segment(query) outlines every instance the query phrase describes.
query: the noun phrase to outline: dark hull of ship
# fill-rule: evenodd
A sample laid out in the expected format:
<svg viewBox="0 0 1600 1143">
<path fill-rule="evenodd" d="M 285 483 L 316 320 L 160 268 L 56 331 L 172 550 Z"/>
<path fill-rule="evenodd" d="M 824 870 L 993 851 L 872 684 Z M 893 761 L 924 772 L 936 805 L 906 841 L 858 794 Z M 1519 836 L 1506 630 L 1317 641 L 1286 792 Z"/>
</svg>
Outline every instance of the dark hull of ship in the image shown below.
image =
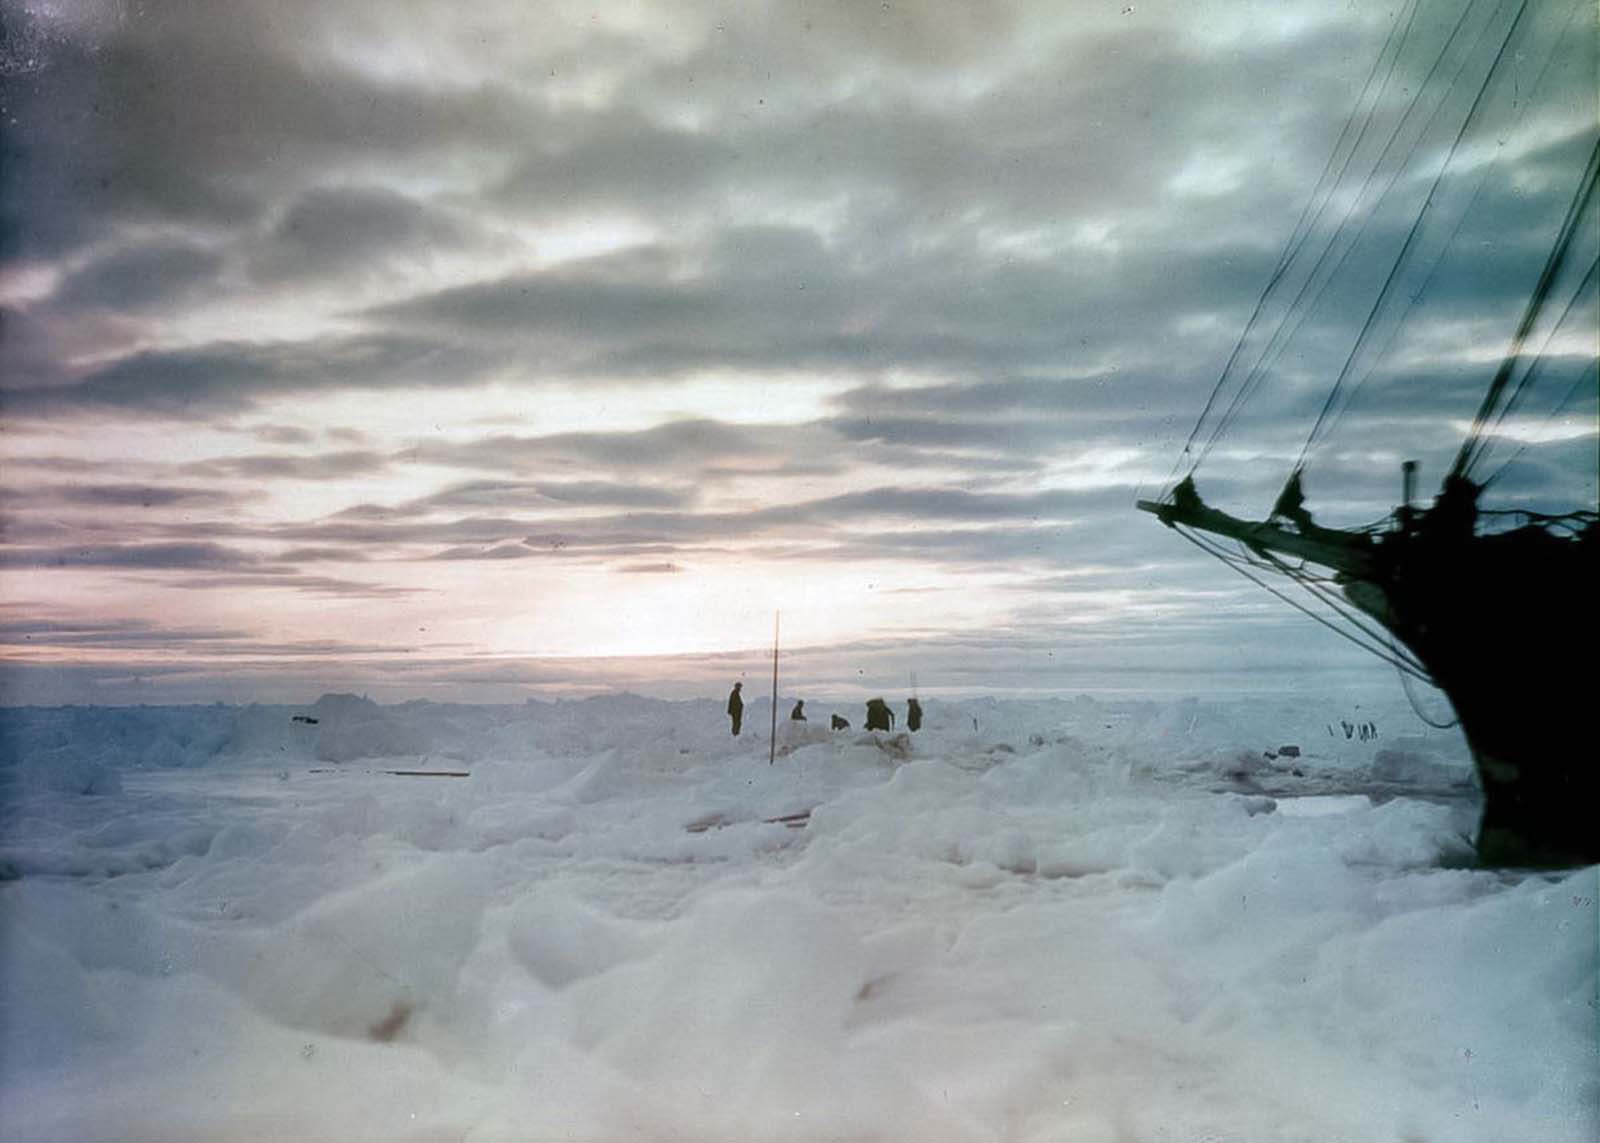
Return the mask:
<svg viewBox="0 0 1600 1143">
<path fill-rule="evenodd" d="M 1485 801 L 1476 845 L 1480 863 L 1495 866 L 1562 867 L 1600 862 L 1600 763 L 1596 762 L 1595 694 L 1597 539 L 1592 525 L 1576 538 L 1562 538 L 1534 526 L 1502 534 L 1438 539 L 1422 533 L 1395 533 L 1376 546 L 1376 576 L 1344 583 L 1346 597 L 1382 623 L 1411 650 L 1450 701 L 1473 757 Z"/>
<path fill-rule="evenodd" d="M 1536 525 L 1498 534 L 1476 535 L 1474 510 L 1443 506 L 1427 513 L 1397 512 L 1395 530 L 1375 535 L 1241 520 L 1181 496 L 1177 502 L 1139 503 L 1171 526 L 1181 525 L 1240 541 L 1260 555 L 1309 561 L 1330 568 L 1348 600 L 1377 621 L 1411 652 L 1452 705 L 1476 766 L 1484 802 L 1475 848 L 1481 865 L 1497 867 L 1563 868 L 1600 862 L 1600 764 L 1596 760 L 1596 587 L 1600 579 L 1600 536 L 1593 521 L 1572 537 Z"/>
</svg>

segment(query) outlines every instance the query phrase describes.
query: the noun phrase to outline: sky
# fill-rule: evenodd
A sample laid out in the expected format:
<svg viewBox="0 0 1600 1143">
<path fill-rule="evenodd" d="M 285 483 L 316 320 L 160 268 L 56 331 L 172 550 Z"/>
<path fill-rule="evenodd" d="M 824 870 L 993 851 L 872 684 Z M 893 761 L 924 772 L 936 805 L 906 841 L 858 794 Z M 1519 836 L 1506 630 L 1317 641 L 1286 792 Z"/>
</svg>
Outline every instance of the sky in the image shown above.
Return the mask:
<svg viewBox="0 0 1600 1143">
<path fill-rule="evenodd" d="M 1308 505 L 1329 523 L 1368 523 L 1393 506 L 1407 456 L 1436 484 L 1507 342 L 1594 140 L 1597 41 L 1591 5 L 1497 0 L 856 3 L 162 2 L 5 0 L 0 107 L 0 703 L 300 701 L 341 689 L 389 700 L 511 701 L 627 688 L 672 698 L 766 677 L 779 612 L 788 692 L 961 694 L 1319 685 L 1394 676 L 1134 508 L 1196 461 L 1207 498 L 1243 515 L 1265 515 L 1423 202 L 1437 202 L 1416 248 L 1436 258 L 1395 291 L 1425 304 L 1376 324 L 1356 375 L 1368 378 L 1307 466 Z M 1505 507 L 1595 508 L 1594 287 L 1564 282 L 1540 331 L 1550 393 L 1501 425 Z M 1251 327 L 1251 317 L 1330 162 L 1342 146 L 1375 173 L 1310 218 L 1366 220 L 1324 293 L 1308 255 Z M 1238 414 L 1189 437 L 1238 344 L 1264 355 L 1263 383 Z M 1504 41 L 1505 65 L 1469 122 L 1476 84 Z M 1296 321 L 1282 348 L 1263 340 L 1274 317 Z"/>
</svg>

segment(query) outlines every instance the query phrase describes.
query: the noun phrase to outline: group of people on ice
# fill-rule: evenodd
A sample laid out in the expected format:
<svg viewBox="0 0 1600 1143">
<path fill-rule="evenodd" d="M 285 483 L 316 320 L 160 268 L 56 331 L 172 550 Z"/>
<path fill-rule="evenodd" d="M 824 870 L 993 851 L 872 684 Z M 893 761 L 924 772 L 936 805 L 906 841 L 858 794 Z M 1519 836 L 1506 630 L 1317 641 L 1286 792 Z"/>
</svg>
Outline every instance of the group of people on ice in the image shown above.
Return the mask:
<svg viewBox="0 0 1600 1143">
<path fill-rule="evenodd" d="M 866 729 L 889 731 L 893 729 L 895 722 L 894 712 L 882 698 L 873 698 L 866 703 Z M 731 721 L 731 733 L 737 737 L 741 732 L 744 704 L 742 698 L 742 682 L 736 682 L 729 696 L 726 709 Z M 906 726 L 912 732 L 919 730 L 922 722 L 922 710 L 917 697 L 907 699 Z M 808 721 L 804 710 L 804 700 L 797 700 L 790 714 L 791 721 Z M 850 729 L 850 722 L 837 714 L 832 714 L 829 727 L 834 730 Z"/>
</svg>

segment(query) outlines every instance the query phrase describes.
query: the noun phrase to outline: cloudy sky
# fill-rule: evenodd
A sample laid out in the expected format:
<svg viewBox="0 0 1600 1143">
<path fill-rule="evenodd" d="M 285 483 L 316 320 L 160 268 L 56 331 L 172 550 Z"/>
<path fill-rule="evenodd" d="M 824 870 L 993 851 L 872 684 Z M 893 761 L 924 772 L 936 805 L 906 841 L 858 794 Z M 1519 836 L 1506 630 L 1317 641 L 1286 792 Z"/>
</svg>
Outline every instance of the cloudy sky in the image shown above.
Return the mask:
<svg viewBox="0 0 1600 1143">
<path fill-rule="evenodd" d="M 1368 671 L 1362 656 L 1132 508 L 1203 454 L 1201 491 L 1240 514 L 1263 514 L 1291 468 L 1407 229 L 1430 196 L 1440 205 L 1417 245 L 1440 253 L 1396 292 L 1427 302 L 1365 342 L 1361 390 L 1307 467 L 1311 508 L 1333 523 L 1367 523 L 1393 505 L 1404 455 L 1436 481 L 1507 341 L 1594 143 L 1595 37 L 1592 4 L 1503 0 L 811 3 L 4 0 L 1 185 L 0 702 L 301 701 L 324 690 L 489 701 L 627 687 L 659 694 L 720 693 L 732 677 L 761 678 L 775 610 L 781 610 L 791 689 L 844 696 L 906 688 L 963 693 L 1279 683 Z M 1594 306 L 1565 284 L 1542 344 L 1556 398 L 1507 423 L 1508 505 L 1595 507 Z M 1352 181 L 1311 221 L 1364 220 L 1367 229 L 1285 279 L 1247 351 L 1265 361 L 1253 399 L 1182 452 L 1284 250 L 1342 146 Z M 1478 112 L 1472 102 L 1500 45 L 1508 49 Z"/>
</svg>

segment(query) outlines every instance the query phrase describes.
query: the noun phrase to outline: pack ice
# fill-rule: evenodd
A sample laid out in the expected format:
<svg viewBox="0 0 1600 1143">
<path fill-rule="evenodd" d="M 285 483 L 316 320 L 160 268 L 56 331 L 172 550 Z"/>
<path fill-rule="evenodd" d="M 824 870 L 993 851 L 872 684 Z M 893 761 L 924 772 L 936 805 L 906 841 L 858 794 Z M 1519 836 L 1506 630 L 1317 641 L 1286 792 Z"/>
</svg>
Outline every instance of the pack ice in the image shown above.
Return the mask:
<svg viewBox="0 0 1600 1143">
<path fill-rule="evenodd" d="M 782 722 L 771 766 L 765 700 L 748 704 L 744 736 L 731 737 L 720 701 L 664 702 L 629 696 L 518 706 L 377 705 L 355 696 L 326 696 L 310 707 L 63 708 L 0 711 L 0 1137 L 16 1140 L 903 1140 L 996 1143 L 1589 1141 L 1597 1136 L 1597 869 L 1547 875 L 1476 870 L 1467 863 L 1475 800 L 1461 743 L 1399 709 L 1318 697 L 925 702 L 926 726 L 914 736 L 825 730 L 833 709 L 860 725 L 860 706 L 807 699 L 808 724 Z M 1372 740 L 1347 736 L 1344 721 L 1373 722 Z"/>
</svg>

